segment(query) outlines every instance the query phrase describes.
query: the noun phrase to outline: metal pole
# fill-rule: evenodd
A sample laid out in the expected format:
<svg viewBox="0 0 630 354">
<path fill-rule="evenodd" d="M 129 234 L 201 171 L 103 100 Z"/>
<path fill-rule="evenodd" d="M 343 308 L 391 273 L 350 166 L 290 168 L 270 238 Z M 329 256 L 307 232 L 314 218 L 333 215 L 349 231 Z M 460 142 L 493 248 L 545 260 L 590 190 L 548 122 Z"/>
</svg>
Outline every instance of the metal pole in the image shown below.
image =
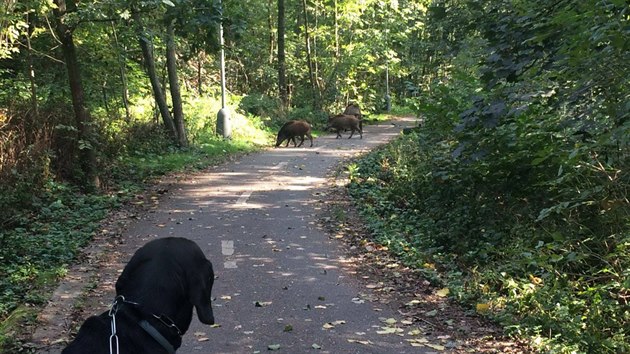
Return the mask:
<svg viewBox="0 0 630 354">
<path fill-rule="evenodd" d="M 230 114 L 229 110 L 226 106 L 225 99 L 226 92 L 225 85 L 225 63 L 224 46 L 223 27 L 222 23 L 223 17 L 223 12 L 222 1 L 219 0 L 220 14 L 219 32 L 220 46 L 220 66 L 221 88 L 221 106 L 222 106 L 217 115 L 217 134 L 221 134 L 224 139 L 230 139 L 231 135 Z"/>
<path fill-rule="evenodd" d="M 385 75 L 386 93 L 385 98 L 386 112 L 391 112 L 391 100 L 389 82 L 389 57 L 388 59 L 389 51 L 389 18 L 392 16 L 388 15 L 386 20 L 385 37 L 385 41 L 386 49 L 385 54 L 386 68 Z M 387 5 L 388 14 L 389 13 L 389 6 Z"/>
<path fill-rule="evenodd" d="M 222 109 L 226 107 L 225 104 L 225 60 L 224 45 L 223 28 L 222 21 L 223 17 L 221 13 L 221 21 L 219 25 L 220 50 L 220 71 L 221 93 L 221 105 Z"/>
<path fill-rule="evenodd" d="M 386 86 L 386 93 L 385 97 L 386 103 L 386 111 L 389 112 L 391 111 L 391 100 L 389 84 L 389 71 L 388 64 L 389 62 L 387 58 L 386 60 L 386 70 L 385 74 Z"/>
</svg>

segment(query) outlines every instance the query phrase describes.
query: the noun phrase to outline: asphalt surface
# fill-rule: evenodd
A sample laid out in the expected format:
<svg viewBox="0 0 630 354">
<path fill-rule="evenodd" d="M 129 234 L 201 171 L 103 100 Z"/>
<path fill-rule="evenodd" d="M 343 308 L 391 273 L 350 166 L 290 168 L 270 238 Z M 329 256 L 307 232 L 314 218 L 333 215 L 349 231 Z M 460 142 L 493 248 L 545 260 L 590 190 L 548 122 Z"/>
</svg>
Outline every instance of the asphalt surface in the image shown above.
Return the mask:
<svg viewBox="0 0 630 354">
<path fill-rule="evenodd" d="M 178 353 L 318 353 L 425 353 L 426 349 L 411 346 L 402 335 L 376 333 L 389 326 L 383 320 L 390 318 L 401 320 L 395 309 L 362 298 L 366 284 L 353 274 L 338 241 L 333 239 L 319 225 L 319 217 L 326 198 L 326 180 L 331 170 L 345 159 L 374 148 L 397 136 L 404 127 L 415 125 L 414 120 L 402 120 L 398 122 L 365 126 L 363 140 L 358 137 L 338 139 L 332 134 L 316 138 L 312 147 L 269 149 L 214 168 L 173 185 L 155 210 L 129 225 L 124 236 L 127 243 L 141 245 L 154 238 L 171 236 L 184 237 L 196 241 L 214 266 L 216 278 L 213 290 L 213 306 L 217 326 L 202 325 L 195 316 Z"/>
</svg>

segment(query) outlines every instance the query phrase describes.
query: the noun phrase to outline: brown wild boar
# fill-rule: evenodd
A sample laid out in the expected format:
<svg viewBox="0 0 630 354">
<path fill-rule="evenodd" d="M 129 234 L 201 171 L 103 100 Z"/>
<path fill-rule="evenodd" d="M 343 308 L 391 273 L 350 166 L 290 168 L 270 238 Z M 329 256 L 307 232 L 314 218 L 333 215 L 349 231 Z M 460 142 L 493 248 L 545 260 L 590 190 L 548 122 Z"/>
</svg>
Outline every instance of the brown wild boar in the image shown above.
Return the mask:
<svg viewBox="0 0 630 354">
<path fill-rule="evenodd" d="M 358 104 L 351 102 L 346 107 L 343 113 L 345 115 L 352 115 L 359 119 L 360 120 L 362 120 L 363 116 L 362 117 L 361 111 Z"/>
<path fill-rule="evenodd" d="M 311 133 L 311 125 L 307 122 L 303 120 L 290 120 L 283 125 L 280 129 L 278 133 L 276 142 L 275 147 L 280 146 L 284 140 L 287 140 L 285 147 L 287 147 L 292 140 L 294 147 L 300 147 L 304 142 L 305 136 L 309 138 L 310 142 L 310 147 L 314 146 L 313 145 L 313 139 Z M 302 138 L 299 145 L 297 145 L 296 141 L 296 137 Z"/>
<path fill-rule="evenodd" d="M 359 133 L 362 140 L 362 121 L 353 115 L 345 115 L 341 114 L 328 118 L 328 124 L 326 130 L 330 129 L 334 129 L 337 134 L 336 138 L 341 138 L 341 131 L 348 130 L 352 130 L 348 139 L 352 137 L 355 131 Z"/>
</svg>

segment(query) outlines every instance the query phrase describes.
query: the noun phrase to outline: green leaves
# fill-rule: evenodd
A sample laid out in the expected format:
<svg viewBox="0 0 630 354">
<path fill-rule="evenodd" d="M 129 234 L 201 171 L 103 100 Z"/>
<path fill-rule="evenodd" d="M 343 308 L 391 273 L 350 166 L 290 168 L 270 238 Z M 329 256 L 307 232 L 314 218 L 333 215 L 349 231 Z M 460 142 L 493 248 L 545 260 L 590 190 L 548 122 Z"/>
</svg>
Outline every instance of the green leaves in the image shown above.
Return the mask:
<svg viewBox="0 0 630 354">
<path fill-rule="evenodd" d="M 427 83 L 413 104 L 425 122 L 418 135 L 404 136 L 356 164 L 357 176 L 349 186 L 376 238 L 411 264 L 438 263 L 449 290 L 471 304 L 482 304 L 480 312 L 496 317 L 517 334 L 531 336 L 550 352 L 578 351 L 599 353 L 628 350 L 627 316 L 620 310 L 626 302 L 614 295 L 624 281 L 630 262 L 626 237 L 630 234 L 628 194 L 630 180 L 624 172 L 630 166 L 627 79 L 630 73 L 627 45 L 617 38 L 628 35 L 627 7 L 618 2 L 558 2 L 554 7 L 543 1 L 522 2 L 509 1 L 453 4 L 429 9 L 426 34 L 422 37 L 433 58 L 434 77 L 445 78 Z M 379 161 L 389 161 L 385 174 Z M 411 86 L 411 90 L 423 86 L 421 80 Z"/>
</svg>

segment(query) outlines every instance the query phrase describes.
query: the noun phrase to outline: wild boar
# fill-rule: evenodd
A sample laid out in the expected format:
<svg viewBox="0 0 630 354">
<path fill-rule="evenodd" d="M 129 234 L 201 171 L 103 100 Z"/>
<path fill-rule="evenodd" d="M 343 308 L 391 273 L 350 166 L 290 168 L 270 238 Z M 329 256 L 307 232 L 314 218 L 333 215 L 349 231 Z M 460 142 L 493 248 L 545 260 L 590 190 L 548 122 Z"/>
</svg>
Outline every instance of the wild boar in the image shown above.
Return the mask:
<svg viewBox="0 0 630 354">
<path fill-rule="evenodd" d="M 345 115 L 341 114 L 328 118 L 328 124 L 326 129 L 334 129 L 337 134 L 336 138 L 341 138 L 341 131 L 347 130 L 351 130 L 351 133 L 348 139 L 352 137 L 355 131 L 359 133 L 362 140 L 362 121 L 353 115 Z"/>
<path fill-rule="evenodd" d="M 305 138 L 305 136 L 309 138 L 310 142 L 310 147 L 314 146 L 313 145 L 313 139 L 311 133 L 311 125 L 307 122 L 303 120 L 290 120 L 283 125 L 280 129 L 278 133 L 276 142 L 275 147 L 280 146 L 285 139 L 287 142 L 285 146 L 287 148 L 289 144 L 292 140 L 294 147 L 299 147 L 303 145 Z M 297 145 L 296 141 L 296 137 L 302 138 L 299 145 Z"/>
<path fill-rule="evenodd" d="M 363 117 L 360 109 L 358 104 L 351 102 L 346 107 L 343 113 L 345 115 L 352 115 L 359 119 L 361 121 Z"/>
</svg>

